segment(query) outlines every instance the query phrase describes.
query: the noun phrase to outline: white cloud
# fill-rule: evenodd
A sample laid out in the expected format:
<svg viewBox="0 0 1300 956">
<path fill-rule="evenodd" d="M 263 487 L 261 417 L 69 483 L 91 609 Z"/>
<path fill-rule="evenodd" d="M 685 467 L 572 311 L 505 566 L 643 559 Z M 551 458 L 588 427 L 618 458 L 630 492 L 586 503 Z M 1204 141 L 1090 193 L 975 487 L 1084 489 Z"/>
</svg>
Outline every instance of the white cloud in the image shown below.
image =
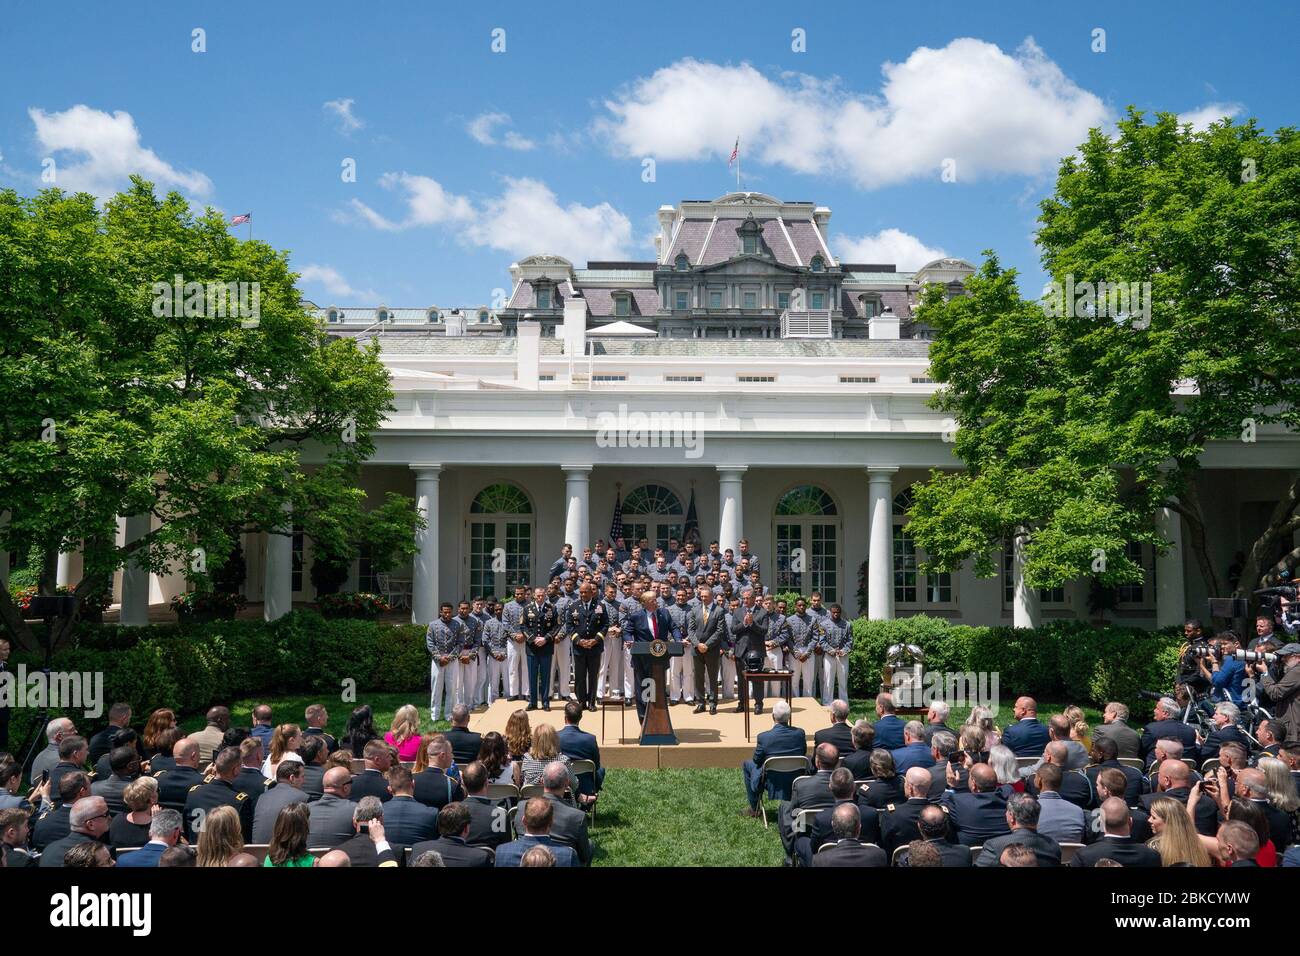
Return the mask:
<svg viewBox="0 0 1300 956">
<path fill-rule="evenodd" d="M 141 144 L 139 131 L 132 116 L 124 111 L 109 113 L 78 104 L 62 112 L 47 113 L 40 108 L 29 108 L 28 113 L 35 127 L 35 137 L 42 151 L 56 160 L 56 185 L 70 191 L 84 191 L 104 199 L 126 187 L 130 175 L 138 174 L 164 189 L 178 188 L 196 196 L 205 196 L 211 193 L 214 184 L 202 172 L 178 169 Z M 76 160 L 59 157 L 59 153 L 70 153 Z"/>
<path fill-rule="evenodd" d="M 535 148 L 536 143 L 511 129 L 505 129 L 501 139 L 496 138 L 498 129 L 512 125 L 510 115 L 499 112 L 488 112 L 480 115 L 469 122 L 466 128 L 470 136 L 482 145 L 490 146 L 501 145 L 513 150 L 528 151 Z"/>
<path fill-rule="evenodd" d="M 361 301 L 379 301 L 383 298 L 372 289 L 358 289 L 352 286 L 338 270 L 328 265 L 314 264 L 306 264 L 299 270 L 301 282 L 319 285 L 330 295 Z"/>
<path fill-rule="evenodd" d="M 323 104 L 323 109 L 334 114 L 338 121 L 339 131 L 345 135 L 349 135 L 365 126 L 364 121 L 357 117 L 353 111 L 353 105 L 355 101 L 353 98 L 343 98 L 335 100 L 328 101 Z"/>
<path fill-rule="evenodd" d="M 531 178 L 506 178 L 502 194 L 476 202 L 445 190 L 441 184 L 428 176 L 389 172 L 379 179 L 381 187 L 405 192 L 406 213 L 401 219 L 388 218 L 356 198 L 350 202 L 351 215 L 344 213 L 336 218 L 362 222 L 379 230 L 398 231 L 423 226 L 444 226 L 452 229 L 457 240 L 465 244 L 505 251 L 513 255 L 558 254 L 574 260 L 627 258 L 631 242 L 631 222 L 608 202 L 587 206 L 577 203 L 562 204 L 546 184 Z"/>
<path fill-rule="evenodd" d="M 1195 131 L 1199 131 L 1207 129 L 1211 123 L 1221 120 L 1225 117 L 1234 118 L 1242 112 L 1244 107 L 1238 103 L 1212 102 L 1178 115 L 1178 120 L 1180 124 L 1190 123 Z"/>
<path fill-rule="evenodd" d="M 883 83 L 876 94 L 847 90 L 838 78 L 789 73 L 772 79 L 746 63 L 728 66 L 686 58 L 635 81 L 605 102 L 608 114 L 597 118 L 592 127 L 616 155 L 673 160 L 725 160 L 739 134 L 742 160 L 782 166 L 800 173 L 841 175 L 868 189 L 920 177 L 938 177 L 943 160 L 955 159 L 958 182 L 1001 174 L 1035 174 L 1052 167 L 1086 138 L 1088 128 L 1109 124 L 1112 114 L 1098 97 L 1074 84 L 1029 38 L 1011 55 L 991 43 L 963 37 L 940 49 L 918 48 L 903 62 L 882 65 Z"/>
<path fill-rule="evenodd" d="M 948 254 L 941 248 L 928 246 L 915 236 L 895 228 L 886 228 L 876 233 L 855 238 L 845 235 L 835 236 L 830 245 L 842 262 L 881 264 L 894 263 L 901 271 L 911 271 Z"/>
</svg>

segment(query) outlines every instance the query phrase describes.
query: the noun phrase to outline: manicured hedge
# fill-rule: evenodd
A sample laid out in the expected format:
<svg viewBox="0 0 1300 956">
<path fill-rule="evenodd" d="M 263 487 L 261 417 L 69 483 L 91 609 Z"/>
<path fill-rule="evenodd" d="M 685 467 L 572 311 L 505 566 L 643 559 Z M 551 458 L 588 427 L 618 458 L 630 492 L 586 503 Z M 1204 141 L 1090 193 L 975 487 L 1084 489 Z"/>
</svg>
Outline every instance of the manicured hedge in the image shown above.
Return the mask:
<svg viewBox="0 0 1300 956">
<path fill-rule="evenodd" d="M 887 648 L 896 643 L 916 644 L 924 651 L 926 670 L 999 673 L 999 695 L 1004 701 L 1025 694 L 1048 700 L 1100 705 L 1112 700 L 1122 701 L 1136 712 L 1149 712 L 1150 704 L 1137 696 L 1138 689 L 1162 690 L 1172 689 L 1182 637 L 1178 630 L 1152 631 L 1123 627 L 1098 628 L 1086 622 L 1068 621 L 1050 622 L 1036 629 L 955 625 L 941 619 L 917 616 L 890 621 L 857 620 L 853 622 L 854 646 L 850 661 L 850 690 L 853 697 L 871 697 L 878 691 Z"/>
</svg>

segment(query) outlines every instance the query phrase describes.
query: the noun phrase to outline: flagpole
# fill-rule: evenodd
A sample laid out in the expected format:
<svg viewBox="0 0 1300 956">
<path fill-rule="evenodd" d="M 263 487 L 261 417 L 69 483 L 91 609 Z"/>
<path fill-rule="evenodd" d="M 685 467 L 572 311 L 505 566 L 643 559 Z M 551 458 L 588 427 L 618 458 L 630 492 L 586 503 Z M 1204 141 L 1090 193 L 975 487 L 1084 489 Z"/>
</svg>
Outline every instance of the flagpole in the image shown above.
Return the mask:
<svg viewBox="0 0 1300 956">
<path fill-rule="evenodd" d="M 737 192 L 741 191 L 741 159 L 739 151 L 739 137 L 737 137 L 736 152 L 737 160 L 736 158 L 737 174 Z"/>
</svg>

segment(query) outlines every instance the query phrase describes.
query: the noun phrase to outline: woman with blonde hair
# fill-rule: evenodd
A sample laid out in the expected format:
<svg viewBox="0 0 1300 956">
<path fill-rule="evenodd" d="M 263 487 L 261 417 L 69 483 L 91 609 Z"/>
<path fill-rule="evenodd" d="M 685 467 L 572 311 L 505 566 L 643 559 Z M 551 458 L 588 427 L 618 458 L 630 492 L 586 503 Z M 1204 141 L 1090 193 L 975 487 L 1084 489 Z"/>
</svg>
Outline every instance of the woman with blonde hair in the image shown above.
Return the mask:
<svg viewBox="0 0 1300 956">
<path fill-rule="evenodd" d="M 196 866 L 201 867 L 234 867 L 257 866 L 258 862 L 253 856 L 245 852 L 239 816 L 232 806 L 221 806 L 205 813 L 199 835 Z"/>
<path fill-rule="evenodd" d="M 161 742 L 159 738 L 163 732 L 177 726 L 175 712 L 166 708 L 160 708 L 153 711 L 148 718 L 142 736 L 143 756 L 146 760 L 161 752 Z"/>
<path fill-rule="evenodd" d="M 960 732 L 959 749 L 969 754 L 971 764 L 978 763 L 987 763 L 989 759 L 990 749 L 986 732 L 979 725 L 964 725 Z"/>
<path fill-rule="evenodd" d="M 415 761 L 421 750 L 421 736 L 419 732 L 419 719 L 418 710 L 414 705 L 408 704 L 399 708 L 396 712 L 389 732 L 384 735 L 384 742 L 397 750 L 399 760 L 406 762 Z"/>
<path fill-rule="evenodd" d="M 1074 740 L 1080 744 L 1088 754 L 1092 751 L 1091 729 L 1081 708 L 1076 705 L 1068 705 L 1063 710 L 1063 716 L 1070 722 L 1070 739 Z"/>
<path fill-rule="evenodd" d="M 995 725 L 995 713 L 989 708 L 981 706 L 974 706 L 963 726 L 968 727 L 977 727 L 984 732 L 984 747 L 989 750 L 1000 743 L 1000 733 Z"/>
<path fill-rule="evenodd" d="M 522 787 L 541 783 L 542 774 L 548 764 L 555 761 L 563 762 L 567 769 L 572 762 L 570 758 L 561 752 L 557 732 L 553 726 L 543 722 L 533 729 L 531 747 L 518 764 L 519 770 L 519 780 L 518 785 Z M 571 769 L 568 770 L 570 794 L 578 794 L 578 781 Z"/>
<path fill-rule="evenodd" d="M 297 752 L 303 740 L 299 726 L 295 724 L 281 724 L 276 727 L 272 734 L 270 752 L 263 764 L 261 772 L 269 780 L 275 780 L 278 765 L 287 758 L 302 762 L 302 758 Z"/>
<path fill-rule="evenodd" d="M 153 815 L 152 807 L 158 803 L 159 786 L 156 777 L 142 776 L 129 783 L 124 789 L 122 799 L 128 811 L 114 816 L 109 828 L 108 841 L 115 850 L 142 847 L 150 841 L 149 830 Z"/>
<path fill-rule="evenodd" d="M 1193 824 L 1192 817 L 1184 803 L 1172 797 L 1159 797 L 1150 804 L 1149 823 L 1154 835 L 1148 842 L 1149 847 L 1156 850 L 1161 856 L 1162 866 L 1187 865 L 1198 867 L 1207 867 L 1211 865 L 1210 856 Z"/>
</svg>

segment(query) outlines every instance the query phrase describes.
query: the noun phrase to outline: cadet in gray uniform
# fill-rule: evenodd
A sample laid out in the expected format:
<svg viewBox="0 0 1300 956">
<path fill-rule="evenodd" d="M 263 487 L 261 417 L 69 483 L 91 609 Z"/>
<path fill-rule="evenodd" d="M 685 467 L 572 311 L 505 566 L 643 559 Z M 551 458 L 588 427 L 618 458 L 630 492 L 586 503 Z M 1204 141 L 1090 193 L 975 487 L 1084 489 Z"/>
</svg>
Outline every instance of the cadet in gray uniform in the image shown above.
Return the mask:
<svg viewBox="0 0 1300 956">
<path fill-rule="evenodd" d="M 472 616 L 477 620 L 479 631 L 477 677 L 474 699 L 471 706 L 487 703 L 487 666 L 488 654 L 484 639 L 483 630 L 488 621 L 493 619 L 493 615 L 490 609 L 491 600 L 483 597 L 478 597 L 473 600 L 473 607 Z"/>
<path fill-rule="evenodd" d="M 839 604 L 832 604 L 829 615 L 818 619 L 818 641 L 822 651 L 823 670 L 822 679 L 822 704 L 827 707 L 838 697 L 848 698 L 849 655 L 853 644 L 851 625 L 841 617 L 842 610 Z"/>
<path fill-rule="evenodd" d="M 815 696 L 816 648 L 818 637 L 815 625 L 815 618 L 809 613 L 805 601 L 801 598 L 796 601 L 796 612 L 787 619 L 789 630 L 789 652 L 792 659 L 790 665 L 794 675 L 792 679 L 792 696 Z"/>
<path fill-rule="evenodd" d="M 461 601 L 458 606 L 457 620 L 464 629 L 459 657 L 458 680 L 456 702 L 464 704 L 472 709 L 477 703 L 477 690 L 479 682 L 478 665 L 479 661 L 481 622 L 472 614 L 469 602 Z"/>
<path fill-rule="evenodd" d="M 452 613 L 452 604 L 444 601 L 440 606 L 439 618 L 430 624 L 426 632 L 426 646 L 431 655 L 431 720 L 441 720 L 444 698 L 448 715 L 456 702 L 456 690 L 459 668 L 458 659 L 462 642 L 463 626 L 457 622 Z"/>
<path fill-rule="evenodd" d="M 550 687 L 550 697 L 566 701 L 571 697 L 570 688 L 573 659 L 572 654 L 572 642 L 566 638 L 555 646 Z M 559 598 L 553 602 L 557 613 L 557 619 L 563 631 L 568 621 L 568 610 L 578 598 L 574 589 L 575 579 L 565 579 Z"/>
<path fill-rule="evenodd" d="M 526 696 L 524 692 L 527 684 L 527 670 L 526 653 L 522 628 L 522 614 L 527 602 L 527 589 L 523 586 L 516 586 L 514 590 L 514 599 L 506 604 L 502 613 L 502 619 L 510 636 L 506 666 L 507 686 L 510 701 L 523 701 Z"/>
<path fill-rule="evenodd" d="M 601 666 L 598 680 L 597 697 L 604 698 L 622 689 L 622 672 L 621 668 L 623 657 L 621 633 L 623 618 L 617 589 L 613 582 L 605 584 L 603 601 L 608 621 L 608 627 L 603 645 Z"/>
<path fill-rule="evenodd" d="M 482 646 L 484 654 L 485 690 L 485 701 L 490 706 L 497 699 L 499 686 L 503 697 L 508 695 L 508 682 L 506 678 L 506 665 L 508 658 L 508 649 L 511 644 L 509 626 L 502 620 L 503 604 L 493 603 L 491 612 L 483 621 L 481 633 Z"/>
<path fill-rule="evenodd" d="M 692 702 L 694 697 L 693 672 L 691 654 L 685 653 L 680 656 L 670 658 L 668 681 L 668 692 L 671 703 Z M 688 608 L 687 591 L 684 587 L 677 590 L 672 603 L 665 606 L 672 623 L 674 638 L 679 641 L 687 641 L 687 618 Z"/>
<path fill-rule="evenodd" d="M 786 668 L 786 655 L 790 645 L 790 630 L 786 615 L 777 612 L 775 601 L 770 595 L 764 598 L 764 608 L 767 613 L 768 633 L 765 641 L 767 664 L 773 670 L 781 671 Z"/>
</svg>

